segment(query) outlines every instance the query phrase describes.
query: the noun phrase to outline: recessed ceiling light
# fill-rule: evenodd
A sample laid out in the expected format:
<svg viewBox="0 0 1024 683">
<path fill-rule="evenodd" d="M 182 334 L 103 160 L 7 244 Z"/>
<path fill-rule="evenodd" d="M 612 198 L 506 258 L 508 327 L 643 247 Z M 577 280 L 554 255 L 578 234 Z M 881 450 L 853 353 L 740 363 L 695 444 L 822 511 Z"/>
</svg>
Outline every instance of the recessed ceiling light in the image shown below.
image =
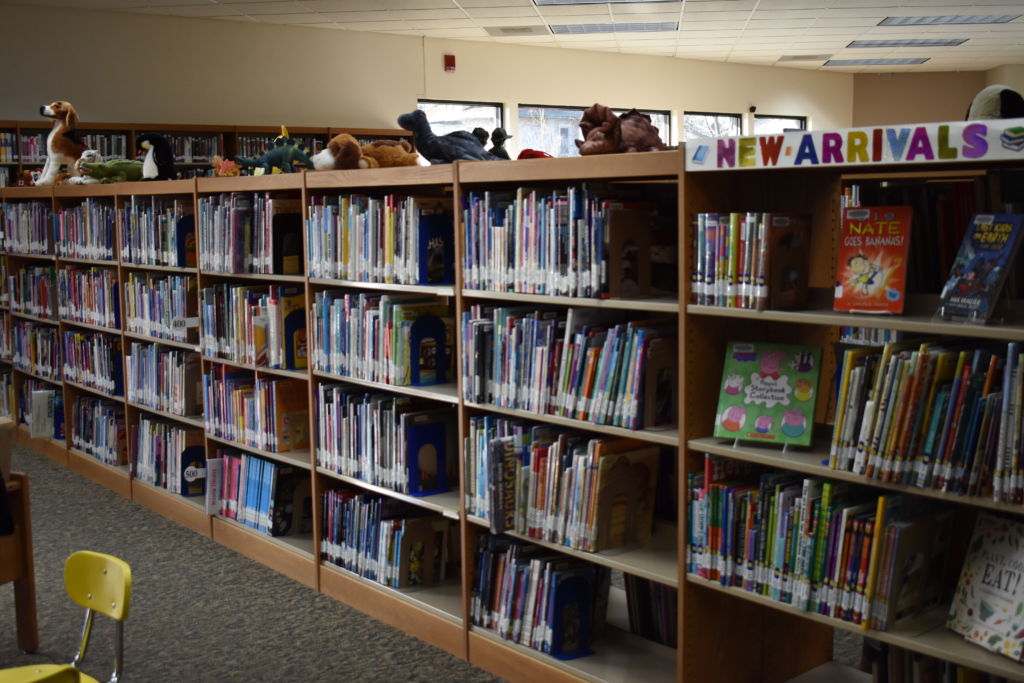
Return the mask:
<svg viewBox="0 0 1024 683">
<path fill-rule="evenodd" d="M 483 27 L 489 35 L 497 37 L 515 37 L 545 35 L 551 35 L 546 25 L 522 25 L 520 26 L 505 26 Z"/>
<path fill-rule="evenodd" d="M 553 34 L 574 34 L 642 32 L 659 32 L 676 31 L 678 27 L 678 22 L 635 22 L 631 23 L 597 23 L 575 24 L 553 24 L 549 26 Z"/>
<path fill-rule="evenodd" d="M 929 60 L 929 58 L 883 58 L 879 59 L 832 59 L 825 62 L 824 66 L 859 66 L 882 65 L 907 65 L 920 64 Z"/>
<path fill-rule="evenodd" d="M 676 2 L 679 0 L 534 0 L 535 5 L 539 6 L 562 5 L 606 4 L 619 4 L 667 2 Z"/>
<path fill-rule="evenodd" d="M 969 39 L 898 39 L 894 40 L 856 40 L 849 43 L 846 48 L 875 48 L 898 47 L 931 47 L 956 46 L 964 43 Z"/>
<path fill-rule="evenodd" d="M 830 54 L 819 54 L 817 55 L 783 55 L 777 60 L 781 62 L 792 61 L 824 61 L 833 56 Z"/>
<path fill-rule="evenodd" d="M 960 24 L 993 24 L 1006 23 L 1016 19 L 1023 15 L 946 15 L 942 16 L 916 16 L 888 17 L 879 22 L 878 26 L 889 25 L 898 25 L 902 26 L 911 25 Z"/>
</svg>

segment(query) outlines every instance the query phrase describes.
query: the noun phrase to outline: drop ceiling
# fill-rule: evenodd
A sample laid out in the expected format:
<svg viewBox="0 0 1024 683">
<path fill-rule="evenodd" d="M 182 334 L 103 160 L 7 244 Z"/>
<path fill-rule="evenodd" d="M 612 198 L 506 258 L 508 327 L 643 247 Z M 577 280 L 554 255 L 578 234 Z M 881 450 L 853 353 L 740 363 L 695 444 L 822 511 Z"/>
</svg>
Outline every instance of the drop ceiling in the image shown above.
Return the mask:
<svg viewBox="0 0 1024 683">
<path fill-rule="evenodd" d="M 679 0 L 660 2 L 597 2 L 557 0 L 40 0 L 31 3 L 0 0 L 0 4 L 27 4 L 349 30 L 645 55 L 791 68 L 853 72 L 978 71 L 1009 64 L 1024 64 L 1024 0 L 985 0 L 967 3 L 956 0 Z M 962 22 L 965 17 L 999 17 L 1000 23 L 918 23 L 921 17 L 945 17 L 944 21 Z M 883 60 L 880 64 L 844 65 L 848 60 Z M 878 41 L 863 47 L 849 47 L 855 41 Z M 892 41 L 910 41 L 910 45 L 894 45 Z"/>
</svg>

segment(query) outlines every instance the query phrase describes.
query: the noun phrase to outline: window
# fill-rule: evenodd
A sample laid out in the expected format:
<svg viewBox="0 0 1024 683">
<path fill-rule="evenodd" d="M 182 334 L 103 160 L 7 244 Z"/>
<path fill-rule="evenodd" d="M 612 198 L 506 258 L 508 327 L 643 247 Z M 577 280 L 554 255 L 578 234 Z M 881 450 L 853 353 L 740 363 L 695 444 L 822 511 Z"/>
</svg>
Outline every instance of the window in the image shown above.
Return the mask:
<svg viewBox="0 0 1024 683">
<path fill-rule="evenodd" d="M 585 107 L 550 106 L 538 105 L 520 105 L 518 109 L 519 126 L 517 136 L 517 149 L 534 149 L 543 151 L 556 157 L 580 156 L 575 140 L 582 140 L 579 124 Z M 670 139 L 670 117 L 668 111 L 648 110 L 639 110 L 643 114 L 650 116 L 652 124 L 658 128 L 660 137 L 664 143 L 668 144 Z M 621 115 L 629 111 L 624 109 L 613 109 L 614 114 Z"/>
<path fill-rule="evenodd" d="M 503 126 L 502 107 L 500 103 L 471 102 L 432 100 L 419 100 L 417 107 L 425 112 L 434 134 L 441 135 L 460 130 L 471 132 L 476 128 L 483 128 L 489 135 L 495 128 Z"/>
<path fill-rule="evenodd" d="M 713 112 L 685 112 L 683 119 L 684 133 L 686 141 L 704 137 L 736 136 L 741 134 L 741 115 Z"/>
<path fill-rule="evenodd" d="M 763 115 L 755 115 L 754 124 L 754 135 L 767 134 L 782 133 L 788 130 L 806 130 L 807 126 L 807 122 L 806 117 L 792 117 Z"/>
</svg>

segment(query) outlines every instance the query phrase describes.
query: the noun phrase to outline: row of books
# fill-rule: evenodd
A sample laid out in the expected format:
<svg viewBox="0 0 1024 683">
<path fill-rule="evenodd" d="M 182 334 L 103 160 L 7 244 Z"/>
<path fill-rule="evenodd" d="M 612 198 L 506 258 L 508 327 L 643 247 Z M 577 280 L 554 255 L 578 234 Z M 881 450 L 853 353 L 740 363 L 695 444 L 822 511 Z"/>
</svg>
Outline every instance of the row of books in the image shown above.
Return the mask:
<svg viewBox="0 0 1024 683">
<path fill-rule="evenodd" d="M 316 455 L 318 467 L 407 494 L 422 496 L 449 490 L 457 481 L 457 432 L 454 408 L 429 408 L 429 403 L 402 396 L 368 391 L 352 385 L 321 383 L 317 385 L 316 410 Z"/>
<path fill-rule="evenodd" d="M 1009 679 L 931 656 L 872 639 L 865 639 L 862 649 L 861 666 L 870 673 L 872 683 L 1012 683 Z"/>
<path fill-rule="evenodd" d="M 253 134 L 239 133 L 237 139 L 239 156 L 254 157 L 258 156 L 271 146 L 277 134 Z M 309 134 L 290 134 L 289 136 L 301 147 L 307 150 L 311 155 L 320 151 L 326 146 L 327 140 L 326 136 L 321 136 Z"/>
<path fill-rule="evenodd" d="M 299 199 L 275 197 L 272 193 L 253 193 L 235 192 L 200 197 L 198 203 L 199 241 L 199 266 L 204 270 L 226 273 L 247 273 L 301 275 L 302 235 L 301 203 Z"/>
<path fill-rule="evenodd" d="M 12 370 L 8 367 L 0 367 L 0 416 L 10 418 L 15 417 L 16 404 Z"/>
<path fill-rule="evenodd" d="M 150 131 L 156 132 L 165 138 L 171 147 L 177 163 L 201 163 L 211 161 L 214 155 L 222 154 L 220 136 L 216 134 L 190 134 Z M 143 135 L 144 131 L 139 131 L 137 135 Z"/>
<path fill-rule="evenodd" d="M 120 258 L 123 263 L 192 268 L 197 266 L 195 227 L 192 200 L 157 196 L 145 197 L 132 195 L 131 200 L 118 210 L 118 219 L 121 227 Z"/>
<path fill-rule="evenodd" d="M 325 560 L 368 579 L 393 588 L 434 585 L 446 577 L 449 535 L 453 534 L 453 521 L 408 504 L 381 496 L 342 488 L 327 488 L 322 495 L 322 522 L 321 553 Z"/>
<path fill-rule="evenodd" d="M 675 319 L 643 320 L 625 323 L 615 321 L 616 315 L 593 309 L 544 310 L 531 307 L 493 307 L 476 304 L 462 315 L 462 350 L 463 396 L 466 400 L 634 429 L 673 425 L 676 399 L 677 323 Z"/>
<path fill-rule="evenodd" d="M 359 195 L 341 196 L 318 196 L 311 198 L 307 223 L 307 266 L 310 277 L 370 282 L 431 285 L 450 284 L 454 283 L 454 228 L 450 202 L 446 200 L 389 195 L 381 197 Z"/>
<path fill-rule="evenodd" d="M 96 267 L 87 268 L 69 267 L 58 269 L 56 279 L 58 310 L 61 319 L 91 324 L 117 330 L 121 330 L 120 309 L 120 296 L 117 270 L 108 268 Z"/>
<path fill-rule="evenodd" d="M 217 450 L 215 458 L 206 462 L 208 470 L 218 469 L 219 494 L 216 511 L 222 516 L 239 522 L 269 536 L 301 535 L 312 532 L 312 513 L 310 475 L 308 471 L 278 463 L 274 461 L 228 448 Z"/>
<path fill-rule="evenodd" d="M 487 415 L 470 417 L 466 443 L 465 500 L 467 512 L 489 521 L 492 534 L 507 531 L 585 551 L 593 552 L 628 544 L 643 543 L 651 536 L 660 453 L 659 448 L 634 439 L 606 437 L 598 438 L 514 419 Z"/>
<path fill-rule="evenodd" d="M 254 448 L 276 452 L 288 452 L 309 448 L 308 398 L 306 384 L 304 380 L 254 377 L 251 371 L 234 371 L 223 365 L 213 365 L 209 371 L 203 374 L 203 384 L 206 431 L 212 435 Z"/>
<path fill-rule="evenodd" d="M 687 483 L 687 572 L 815 613 L 882 631 L 941 602 L 945 558 L 952 520 L 951 511 L 930 509 L 924 500 L 900 494 L 885 494 L 784 471 L 764 471 L 741 462 L 705 455 L 705 473 L 690 473 Z"/>
<path fill-rule="evenodd" d="M 641 291 L 641 278 L 650 286 L 650 235 L 657 211 L 654 204 L 601 199 L 590 188 L 569 186 L 566 190 L 543 191 L 520 187 L 514 192 L 468 193 L 463 202 L 463 223 L 466 248 L 462 263 L 465 286 L 471 289 L 586 297 L 600 297 L 647 294 Z M 624 277 L 633 291 L 619 291 Z M 610 258 L 621 259 L 625 253 L 627 264 Z"/>
<path fill-rule="evenodd" d="M 8 273 L 7 256 L 5 252 L 0 255 L 0 307 L 9 307 L 10 303 Z"/>
<path fill-rule="evenodd" d="M 904 341 L 905 333 L 900 330 L 888 328 L 873 328 L 858 326 L 839 326 L 839 344 L 870 346 L 881 346 L 890 342 Z"/>
<path fill-rule="evenodd" d="M 176 423 L 142 414 L 137 425 L 131 426 L 132 436 L 130 440 L 133 478 L 164 489 L 171 493 L 186 496 L 201 496 L 205 494 L 206 462 L 203 434 L 201 430 L 182 427 Z"/>
<path fill-rule="evenodd" d="M 127 135 L 120 133 L 89 133 L 77 132 L 79 138 L 87 149 L 97 150 L 104 160 L 132 158 L 133 151 L 128 150 Z"/>
<path fill-rule="evenodd" d="M 251 365 L 298 370 L 308 368 L 308 351 L 306 347 L 306 333 L 305 294 L 302 286 L 284 285 L 249 286 L 245 285 L 218 284 L 200 291 L 201 328 L 200 345 L 205 356 L 213 358 L 222 358 Z"/>
<path fill-rule="evenodd" d="M 124 285 L 126 332 L 181 342 L 195 342 L 199 322 L 196 312 L 195 279 L 184 275 L 167 275 L 161 276 L 145 273 L 130 272 Z"/>
<path fill-rule="evenodd" d="M 18 421 L 29 428 L 32 438 L 48 438 L 60 440 L 65 439 L 65 414 L 62 390 L 49 383 L 29 377 L 22 379 L 18 401 Z"/>
<path fill-rule="evenodd" d="M 196 352 L 164 347 L 156 343 L 132 342 L 125 363 L 127 375 L 127 396 L 129 401 L 155 409 L 181 416 L 193 416 L 200 413 L 202 407 L 200 354 Z"/>
<path fill-rule="evenodd" d="M 421 385 L 440 384 L 450 381 L 452 350 L 454 343 L 453 323 L 448 305 L 435 297 L 412 294 L 383 295 L 364 293 L 353 294 L 335 290 L 316 292 L 311 315 L 314 369 L 360 379 L 396 385 Z"/>
<path fill-rule="evenodd" d="M 48 255 L 53 253 L 53 209 L 47 204 L 36 202 L 4 202 L 2 206 L 3 229 L 5 249 L 11 253 Z"/>
<path fill-rule="evenodd" d="M 882 347 L 856 348 L 845 351 L 829 463 L 832 468 L 857 473 L 886 482 L 991 498 L 998 501 L 1017 502 L 1024 500 L 1024 460 L 1021 456 L 1024 415 L 1024 349 L 1016 342 L 1009 343 L 1004 353 L 961 341 L 892 343 Z"/>
<path fill-rule="evenodd" d="M 17 144 L 17 136 L 15 132 L 5 132 L 0 132 L 0 163 L 17 163 L 19 159 Z"/>
<path fill-rule="evenodd" d="M 49 325 L 20 320 L 15 320 L 11 328 L 12 362 L 18 369 L 57 381 L 61 381 L 62 362 L 60 334 L 58 328 Z"/>
<path fill-rule="evenodd" d="M 58 320 L 58 297 L 56 289 L 55 267 L 51 266 L 24 265 L 20 269 L 10 272 L 8 276 L 8 287 L 12 311 L 50 320 Z"/>
<path fill-rule="evenodd" d="M 121 341 L 119 337 L 111 335 L 87 333 L 67 330 L 63 332 L 63 379 L 117 396 L 124 396 Z"/>
<path fill-rule="evenodd" d="M 759 310 L 796 307 L 804 303 L 807 289 L 807 257 L 810 247 L 810 221 L 808 216 L 751 212 L 698 213 L 693 220 L 693 261 L 691 273 L 691 302 L 702 305 Z"/>
<path fill-rule="evenodd" d="M 13 356 L 12 327 L 12 317 L 7 311 L 0 311 L 0 361 L 11 361 Z"/>
<path fill-rule="evenodd" d="M 112 200 L 87 198 L 79 205 L 59 210 L 54 216 L 54 240 L 58 257 L 103 260 L 115 260 L 114 239 L 116 216 Z"/>
<path fill-rule="evenodd" d="M 610 570 L 579 559 L 569 558 L 535 546 L 499 536 L 480 534 L 476 554 L 476 570 L 471 590 L 470 617 L 474 626 L 491 630 L 501 637 L 561 659 L 571 659 L 591 654 L 590 644 L 605 622 L 610 581 Z"/>
<path fill-rule="evenodd" d="M 623 574 L 624 586 L 626 594 L 629 629 L 640 636 L 669 647 L 676 647 L 677 643 L 678 590 L 673 587 L 629 574 Z"/>
<path fill-rule="evenodd" d="M 46 141 L 47 133 L 22 133 L 21 138 L 21 163 L 42 163 L 46 160 L 47 152 Z"/>
<path fill-rule="evenodd" d="M 127 465 L 125 412 L 123 404 L 117 402 L 90 396 L 80 395 L 74 399 L 70 416 L 72 439 L 72 447 L 109 465 Z"/>
</svg>

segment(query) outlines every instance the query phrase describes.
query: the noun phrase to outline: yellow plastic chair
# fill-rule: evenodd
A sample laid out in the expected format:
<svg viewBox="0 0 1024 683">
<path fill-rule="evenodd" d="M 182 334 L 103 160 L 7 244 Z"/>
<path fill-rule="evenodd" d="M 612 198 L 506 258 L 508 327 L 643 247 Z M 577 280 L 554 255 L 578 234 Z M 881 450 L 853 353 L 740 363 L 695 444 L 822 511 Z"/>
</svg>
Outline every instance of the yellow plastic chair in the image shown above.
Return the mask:
<svg viewBox="0 0 1024 683">
<path fill-rule="evenodd" d="M 114 669 L 108 683 L 117 683 L 123 675 L 124 622 L 128 615 L 132 590 L 131 567 L 115 556 L 89 551 L 79 551 L 69 556 L 65 564 L 64 573 L 66 591 L 71 599 L 86 610 L 79 649 L 70 665 L 29 665 L 0 671 L 0 683 L 26 683 L 40 681 L 60 683 L 76 681 L 97 682 L 95 678 L 81 672 L 79 668 L 85 657 L 94 616 L 97 612 L 115 620 L 115 658 Z"/>
</svg>

